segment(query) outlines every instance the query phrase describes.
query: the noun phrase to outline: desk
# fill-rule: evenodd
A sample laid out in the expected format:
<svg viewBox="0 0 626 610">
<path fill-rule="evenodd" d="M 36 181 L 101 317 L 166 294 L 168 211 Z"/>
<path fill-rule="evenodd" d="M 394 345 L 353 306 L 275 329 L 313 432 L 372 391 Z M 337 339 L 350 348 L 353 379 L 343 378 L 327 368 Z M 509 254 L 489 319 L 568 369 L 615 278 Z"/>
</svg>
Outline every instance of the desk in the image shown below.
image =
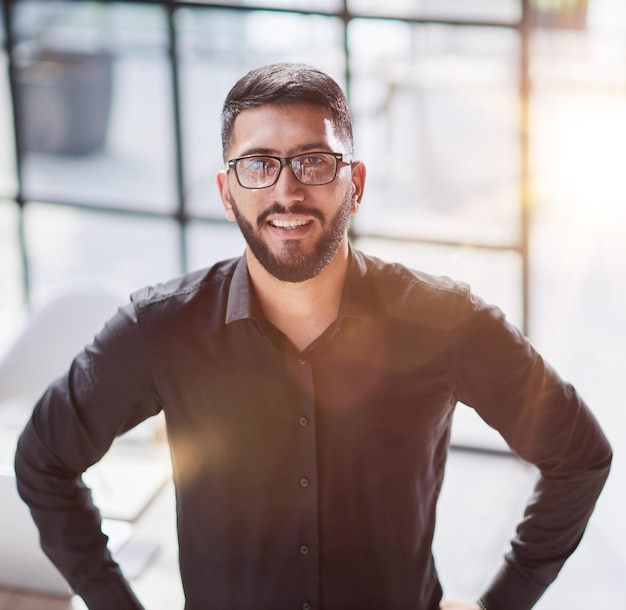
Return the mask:
<svg viewBox="0 0 626 610">
<path fill-rule="evenodd" d="M 179 576 L 175 500 L 173 483 L 166 478 L 165 484 L 158 484 L 156 496 L 150 498 L 147 506 L 132 523 L 133 532 L 126 546 L 132 549 L 146 543 L 158 543 L 158 552 L 146 568 L 131 583 L 137 595 L 147 610 L 175 610 L 184 607 L 184 598 Z M 21 399 L 16 401 L 7 401 L 0 404 L 0 464 L 12 464 L 17 436 L 22 428 L 34 402 L 29 399 Z M 86 606 L 78 596 L 67 599 L 28 594 L 18 591 L 0 590 L 0 610 L 85 610 Z M 169 454 L 165 443 L 118 440 L 114 445 L 110 457 L 118 461 L 127 457 L 130 464 L 148 460 L 152 465 L 161 464 L 166 474 L 169 466 Z M 120 560 L 129 559 L 128 555 L 124 556 L 125 546 L 120 551 Z"/>
<path fill-rule="evenodd" d="M 175 524 L 175 502 L 173 484 L 168 483 L 136 522 L 131 541 L 155 541 L 159 543 L 159 550 L 154 560 L 139 577 L 131 581 L 134 590 L 147 610 L 171 610 L 182 609 L 184 605 L 184 598 L 180 582 L 177 551 L 177 540 Z M 74 596 L 70 600 L 26 594 L 20 592 L 0 590 L 0 610 L 85 610 L 86 606 L 79 597 Z"/>
</svg>

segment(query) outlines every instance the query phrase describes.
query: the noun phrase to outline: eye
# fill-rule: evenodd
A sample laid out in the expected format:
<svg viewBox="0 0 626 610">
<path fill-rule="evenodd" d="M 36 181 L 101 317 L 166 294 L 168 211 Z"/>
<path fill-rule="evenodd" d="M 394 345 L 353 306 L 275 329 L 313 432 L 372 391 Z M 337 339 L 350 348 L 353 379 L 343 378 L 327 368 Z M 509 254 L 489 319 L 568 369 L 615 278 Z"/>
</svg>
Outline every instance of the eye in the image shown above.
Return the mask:
<svg viewBox="0 0 626 610">
<path fill-rule="evenodd" d="M 249 158 L 240 159 L 240 165 L 241 169 L 247 172 L 255 172 L 253 173 L 263 172 L 267 173 L 276 167 L 276 161 L 273 159 L 265 157 L 251 157 Z"/>
<path fill-rule="evenodd" d="M 323 165 L 329 163 L 328 159 L 328 155 L 320 154 L 310 154 L 305 156 L 300 160 L 304 165 L 311 166 Z"/>
</svg>

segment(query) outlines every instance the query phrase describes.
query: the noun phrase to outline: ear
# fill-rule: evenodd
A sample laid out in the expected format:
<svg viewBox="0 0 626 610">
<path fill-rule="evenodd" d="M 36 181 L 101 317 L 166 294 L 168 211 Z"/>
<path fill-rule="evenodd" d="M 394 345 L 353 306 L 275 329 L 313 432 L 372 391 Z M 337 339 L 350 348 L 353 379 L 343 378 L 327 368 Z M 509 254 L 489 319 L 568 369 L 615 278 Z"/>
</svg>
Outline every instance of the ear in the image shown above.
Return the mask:
<svg viewBox="0 0 626 610">
<path fill-rule="evenodd" d="M 216 176 L 217 185 L 220 196 L 225 212 L 226 219 L 231 222 L 236 222 L 236 218 L 233 212 L 227 170 L 220 170 Z"/>
<path fill-rule="evenodd" d="M 356 214 L 359 210 L 361 201 L 363 197 L 366 174 L 366 168 L 364 162 L 357 161 L 352 163 L 351 172 L 352 170 L 352 186 L 353 190 L 352 195 L 352 200 L 351 213 Z"/>
</svg>

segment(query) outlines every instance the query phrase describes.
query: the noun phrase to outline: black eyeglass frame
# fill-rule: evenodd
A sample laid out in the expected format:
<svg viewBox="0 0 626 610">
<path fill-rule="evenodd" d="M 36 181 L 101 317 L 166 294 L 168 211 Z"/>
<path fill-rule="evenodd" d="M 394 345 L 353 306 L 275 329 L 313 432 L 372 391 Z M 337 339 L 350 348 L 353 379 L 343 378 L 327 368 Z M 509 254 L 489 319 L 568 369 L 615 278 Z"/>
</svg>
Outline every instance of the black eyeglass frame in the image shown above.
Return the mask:
<svg viewBox="0 0 626 610">
<path fill-rule="evenodd" d="M 312 152 L 301 153 L 288 157 L 281 157 L 270 155 L 262 155 L 256 154 L 250 155 L 246 155 L 228 160 L 226 164 L 228 168 L 233 170 L 238 183 L 243 188 L 250 190 L 257 190 L 271 187 L 277 182 L 284 167 L 288 165 L 297 181 L 306 186 L 322 186 L 333 182 L 336 178 L 340 163 L 352 164 L 352 153 L 340 153 L 325 151 L 310 151 Z M 280 168 L 274 179 L 270 184 L 260 187 L 249 187 L 242 184 L 237 171 L 237 163 L 243 159 L 261 158 L 277 160 L 280 164 Z M 315 155 L 318 154 L 331 155 L 335 160 L 335 166 L 332 178 L 325 182 L 312 184 L 304 182 L 298 177 L 291 163 L 295 159 L 309 155 Z"/>
</svg>

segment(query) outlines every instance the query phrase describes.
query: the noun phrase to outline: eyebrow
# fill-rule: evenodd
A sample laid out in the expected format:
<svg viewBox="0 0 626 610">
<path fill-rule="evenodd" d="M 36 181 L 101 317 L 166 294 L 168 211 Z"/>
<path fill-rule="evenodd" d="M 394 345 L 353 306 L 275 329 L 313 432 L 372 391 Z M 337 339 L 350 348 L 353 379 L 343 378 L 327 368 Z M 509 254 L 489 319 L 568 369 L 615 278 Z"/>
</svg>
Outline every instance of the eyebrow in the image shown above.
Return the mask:
<svg viewBox="0 0 626 610">
<path fill-rule="evenodd" d="M 324 143 L 311 143 L 299 146 L 292 151 L 291 154 L 285 155 L 288 157 L 313 151 L 328 152 L 332 152 L 327 143 L 323 142 Z M 242 152 L 238 157 L 252 156 L 261 155 L 281 157 L 282 155 L 278 154 L 275 149 L 264 147 L 253 147 Z"/>
</svg>

